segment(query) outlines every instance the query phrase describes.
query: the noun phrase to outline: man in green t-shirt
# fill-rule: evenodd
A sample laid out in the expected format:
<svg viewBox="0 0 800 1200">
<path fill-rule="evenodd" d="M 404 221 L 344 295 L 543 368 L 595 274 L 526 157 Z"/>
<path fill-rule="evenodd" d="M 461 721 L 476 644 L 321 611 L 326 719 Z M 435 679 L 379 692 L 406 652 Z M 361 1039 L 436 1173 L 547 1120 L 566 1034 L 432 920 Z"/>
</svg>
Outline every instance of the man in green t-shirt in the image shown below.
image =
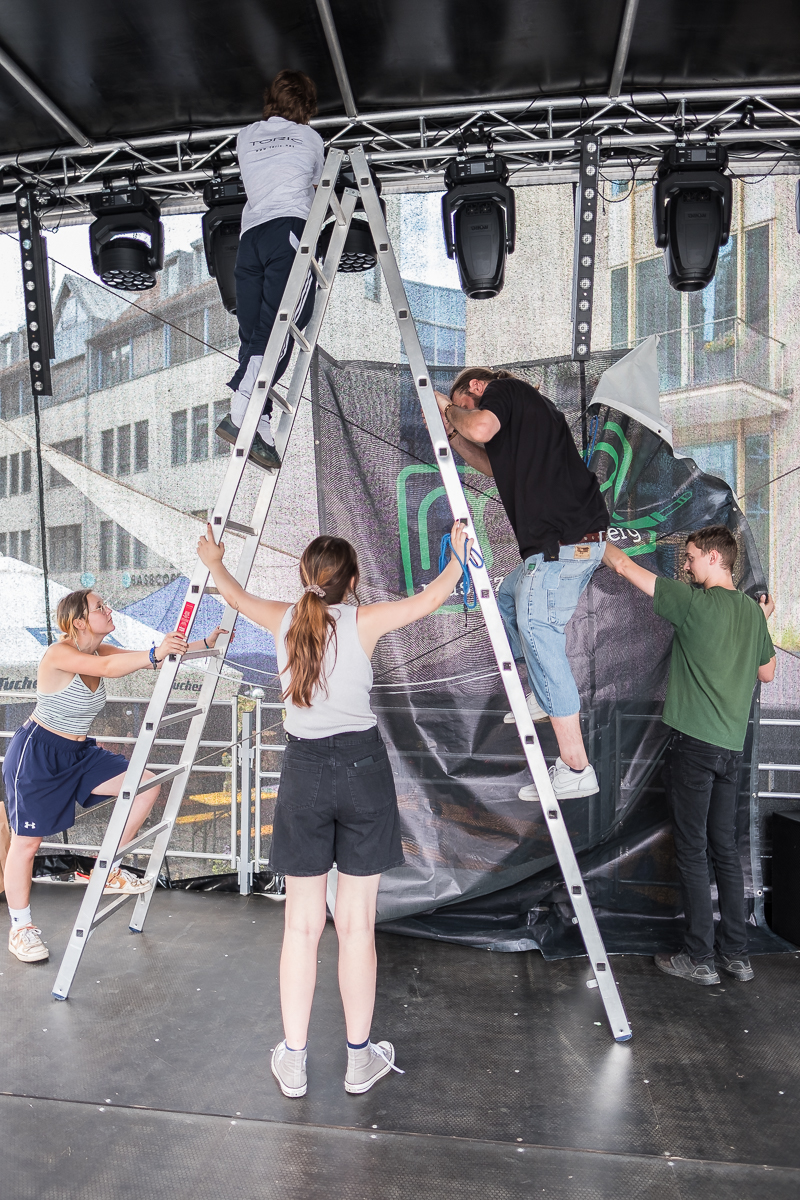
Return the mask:
<svg viewBox="0 0 800 1200">
<path fill-rule="evenodd" d="M 667 789 L 686 922 L 685 947 L 678 953 L 661 952 L 654 957 L 661 971 L 707 986 L 720 982 L 715 963 L 715 935 L 709 876 L 708 857 L 714 863 L 720 917 L 716 949 L 722 970 L 741 981 L 753 979 L 752 967 L 747 956 L 744 881 L 734 829 L 740 768 L 755 681 L 771 682 L 775 673 L 775 652 L 765 621 L 774 611 L 774 603 L 767 595 L 758 602 L 736 589 L 731 576 L 737 554 L 736 540 L 725 526 L 710 526 L 688 535 L 685 570 L 692 584 L 657 576 L 633 561 L 612 543 L 607 543 L 603 562 L 654 599 L 654 611 L 675 628 L 668 685 L 662 719 L 673 731 L 667 754 Z"/>
</svg>

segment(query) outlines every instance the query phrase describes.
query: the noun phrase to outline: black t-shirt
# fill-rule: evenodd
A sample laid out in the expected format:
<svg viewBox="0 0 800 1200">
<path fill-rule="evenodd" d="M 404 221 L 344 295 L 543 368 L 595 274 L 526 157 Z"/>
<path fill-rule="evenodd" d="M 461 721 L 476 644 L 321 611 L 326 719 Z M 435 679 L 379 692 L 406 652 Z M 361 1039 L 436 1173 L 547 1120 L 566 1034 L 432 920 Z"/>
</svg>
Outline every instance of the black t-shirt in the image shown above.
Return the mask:
<svg viewBox="0 0 800 1200">
<path fill-rule="evenodd" d="M 483 394 L 480 407 L 493 413 L 500 422 L 500 431 L 485 445 L 500 497 L 517 539 L 523 560 L 534 553 L 558 551 L 558 543 L 574 544 L 587 534 L 608 527 L 609 519 L 596 476 L 585 466 L 563 414 L 539 391 L 520 379 L 491 380 Z"/>
</svg>

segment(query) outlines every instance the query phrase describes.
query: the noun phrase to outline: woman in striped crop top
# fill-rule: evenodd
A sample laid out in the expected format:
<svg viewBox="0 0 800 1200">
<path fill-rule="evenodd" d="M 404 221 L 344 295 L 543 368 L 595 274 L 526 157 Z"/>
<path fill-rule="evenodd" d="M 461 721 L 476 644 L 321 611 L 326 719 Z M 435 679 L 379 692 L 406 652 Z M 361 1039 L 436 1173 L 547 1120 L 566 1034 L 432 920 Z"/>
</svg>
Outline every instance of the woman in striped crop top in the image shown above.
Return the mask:
<svg viewBox="0 0 800 1200">
<path fill-rule="evenodd" d="M 84 589 L 67 594 L 58 604 L 57 621 L 62 637 L 43 654 L 37 674 L 37 705 L 31 717 L 14 734 L 2 765 L 11 832 L 11 842 L 5 867 L 5 890 L 12 923 L 8 949 L 23 963 L 46 960 L 50 954 L 31 918 L 30 896 L 33 861 L 42 840 L 69 829 L 74 823 L 76 802 L 86 809 L 118 795 L 129 763 L 123 756 L 106 751 L 87 735 L 92 722 L 106 704 L 105 679 L 120 678 L 142 669 L 156 669 L 168 654 L 182 655 L 189 647 L 181 635 L 168 633 L 156 651 L 128 651 L 106 644 L 104 639 L 114 631 L 111 609 L 93 590 Z M 121 840 L 124 845 L 134 837 L 158 797 L 158 786 L 136 796 Z M 105 893 L 136 893 L 151 886 L 119 866 L 109 873 Z M 206 643 L 212 647 L 220 633 L 219 628 L 207 636 Z M 147 771 L 142 778 L 151 779 L 154 773 Z M 191 649 L 203 647 L 199 641 Z"/>
<path fill-rule="evenodd" d="M 285 1038 L 273 1051 L 271 1069 L 284 1095 L 298 1098 L 306 1094 L 306 1041 L 316 976 L 317 946 L 326 921 L 326 876 L 336 861 L 337 881 L 334 918 L 339 942 L 339 981 L 346 1021 L 348 1062 L 344 1085 L 347 1092 L 361 1094 L 396 1067 L 390 1041 L 371 1042 L 370 1033 L 376 989 L 375 913 L 381 872 L 404 865 L 398 808 L 390 762 L 370 706 L 371 658 L 380 637 L 433 613 L 445 602 L 457 584 L 469 549 L 464 526 L 457 520 L 450 534 L 455 555 L 442 573 L 420 593 L 398 601 L 354 606 L 344 601 L 356 595 L 359 573 L 355 549 L 344 539 L 326 536 L 314 539 L 299 560 L 303 594 L 295 605 L 260 599 L 246 592 L 223 566 L 224 544 L 215 545 L 211 525 L 197 550 L 226 603 L 273 633 L 284 690 L 286 743 L 274 819 L 270 866 L 286 878 L 285 928 L 280 971 L 280 991 Z"/>
</svg>

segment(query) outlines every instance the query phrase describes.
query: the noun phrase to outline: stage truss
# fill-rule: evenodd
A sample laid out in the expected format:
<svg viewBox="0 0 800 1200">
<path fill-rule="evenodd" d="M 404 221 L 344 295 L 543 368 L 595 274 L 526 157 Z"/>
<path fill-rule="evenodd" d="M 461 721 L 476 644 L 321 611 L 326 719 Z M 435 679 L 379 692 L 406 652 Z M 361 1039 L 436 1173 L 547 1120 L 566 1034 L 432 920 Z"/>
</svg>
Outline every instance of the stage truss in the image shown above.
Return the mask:
<svg viewBox="0 0 800 1200">
<path fill-rule="evenodd" d="M 312 122 L 330 147 L 346 150 L 362 144 L 386 192 L 441 190 L 444 163 L 456 155 L 481 156 L 489 150 L 503 155 L 510 165 L 512 186 L 572 182 L 578 179 L 582 139 L 587 133 L 598 137 L 601 180 L 650 179 L 666 147 L 681 137 L 700 144 L 714 137 L 727 146 L 733 175 L 757 176 L 772 173 L 800 173 L 800 86 L 758 88 L 744 87 L 637 93 L 615 96 L 542 96 L 498 103 L 474 103 L 321 117 Z M 101 190 L 104 179 L 132 176 L 160 202 L 165 213 L 202 210 L 201 191 L 209 177 L 238 174 L 235 147 L 238 126 L 212 129 L 178 129 L 128 140 L 113 139 L 86 145 L 71 144 L 0 157 L 0 226 L 15 226 L 15 193 L 22 187 L 35 186 L 46 203 L 46 224 L 89 220 L 88 196 Z"/>
</svg>

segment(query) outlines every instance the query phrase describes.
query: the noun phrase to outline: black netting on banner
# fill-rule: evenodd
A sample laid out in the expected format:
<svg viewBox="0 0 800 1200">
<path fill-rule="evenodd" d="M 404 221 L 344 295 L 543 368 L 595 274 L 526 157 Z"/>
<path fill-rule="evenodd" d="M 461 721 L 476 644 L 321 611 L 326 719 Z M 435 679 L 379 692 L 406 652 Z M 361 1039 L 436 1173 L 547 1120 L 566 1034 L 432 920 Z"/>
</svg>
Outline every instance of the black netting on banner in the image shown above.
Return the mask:
<svg viewBox="0 0 800 1200">
<path fill-rule="evenodd" d="M 384 928 L 503 950 L 539 948 L 550 957 L 583 951 L 540 807 L 518 800 L 518 789 L 531 780 L 514 726 L 502 722 L 509 708 L 479 610 L 466 614 L 456 595 L 435 616 L 381 639 L 375 654 L 373 704 L 393 761 L 402 821 L 406 866 L 383 876 L 378 913 Z M 568 652 L 581 697 L 584 737 L 601 786 L 598 795 L 564 803 L 564 815 L 609 949 L 648 952 L 680 939 L 680 899 L 661 779 L 661 761 L 669 733 L 661 723 L 672 628 L 653 613 L 652 602 L 605 568 L 598 569 L 567 629 Z M 318 353 L 312 383 L 321 529 L 353 542 L 362 567 L 360 598 L 368 602 L 414 594 L 437 574 L 440 540 L 453 522 L 407 366 L 364 362 L 339 363 Z M 751 535 L 727 485 L 702 474 L 691 460 L 674 457 L 669 446 L 642 424 L 607 409 L 582 410 L 579 365 L 562 359 L 512 365 L 517 374 L 537 384 L 564 411 L 580 447 L 584 423 L 593 445 L 590 463 L 602 484 L 619 543 L 651 569 L 675 576 L 687 531 L 712 522 L 731 526 L 740 542 L 739 580 L 752 593 L 765 586 Z M 492 481 L 456 460 L 493 585 L 519 563 L 517 546 Z M 749 832 L 749 737 L 741 790 L 740 845 L 752 899 Z M 585 396 L 589 403 L 600 375 L 620 354 L 599 356 L 585 366 Z M 544 754 L 552 762 L 558 750 L 549 725 L 538 726 Z M 448 391 L 454 369 L 433 367 L 433 386 Z"/>
</svg>

